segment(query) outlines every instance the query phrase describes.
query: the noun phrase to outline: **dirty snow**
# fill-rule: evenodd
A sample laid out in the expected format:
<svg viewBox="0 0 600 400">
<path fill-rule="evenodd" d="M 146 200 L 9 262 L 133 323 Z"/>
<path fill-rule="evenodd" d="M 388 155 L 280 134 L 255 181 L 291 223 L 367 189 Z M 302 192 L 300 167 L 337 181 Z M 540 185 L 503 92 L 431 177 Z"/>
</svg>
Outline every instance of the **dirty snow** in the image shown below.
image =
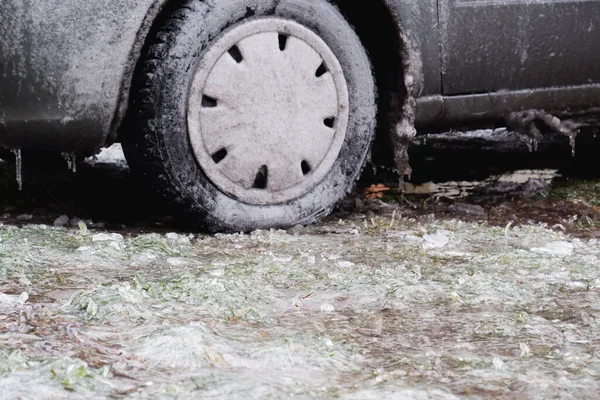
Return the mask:
<svg viewBox="0 0 600 400">
<path fill-rule="evenodd" d="M 271 397 L 377 399 L 446 399 L 500 396 L 516 398 L 597 398 L 600 394 L 600 274 L 600 242 L 575 239 L 537 225 L 502 228 L 454 221 L 423 223 L 412 220 L 353 216 L 343 221 L 332 221 L 314 227 L 229 235 L 148 234 L 132 237 L 105 232 L 34 225 L 0 228 L 0 392 L 4 398 L 89 398 L 93 396 L 139 398 L 240 398 Z"/>
<path fill-rule="evenodd" d="M 517 190 L 522 194 L 527 195 L 536 194 L 548 188 L 552 181 L 560 176 L 557 170 L 544 169 L 546 170 L 521 170 L 513 171 L 497 176 L 493 176 L 481 181 L 470 181 L 428 182 L 417 185 L 408 182 L 404 183 L 405 189 L 407 194 L 429 194 L 436 197 L 442 197 L 456 199 L 465 198 L 478 191 L 487 192 L 509 193 Z"/>
<path fill-rule="evenodd" d="M 107 148 L 103 148 L 97 155 L 85 159 L 86 162 L 93 165 L 98 164 L 103 164 L 115 166 L 123 168 L 127 168 L 127 163 L 122 147 L 120 143 L 116 143 Z"/>
</svg>

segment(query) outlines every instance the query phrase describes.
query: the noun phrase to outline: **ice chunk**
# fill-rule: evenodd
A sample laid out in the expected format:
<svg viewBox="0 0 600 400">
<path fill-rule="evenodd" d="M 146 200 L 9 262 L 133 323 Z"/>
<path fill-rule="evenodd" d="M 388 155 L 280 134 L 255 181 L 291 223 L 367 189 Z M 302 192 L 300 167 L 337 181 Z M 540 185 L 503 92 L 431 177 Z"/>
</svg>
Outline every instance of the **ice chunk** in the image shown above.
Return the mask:
<svg viewBox="0 0 600 400">
<path fill-rule="evenodd" d="M 101 233 L 93 236 L 92 239 L 93 242 L 114 241 L 123 241 L 123 237 L 121 234 L 115 233 Z"/>
<path fill-rule="evenodd" d="M 572 243 L 564 241 L 554 241 L 556 242 L 551 242 L 547 244 L 543 247 L 538 247 L 530 249 L 532 252 L 549 254 L 556 255 L 565 255 L 563 256 L 572 255 L 574 247 Z"/>
<path fill-rule="evenodd" d="M 426 234 L 422 237 L 425 241 L 423 244 L 423 248 L 427 249 L 430 248 L 442 248 L 446 246 L 449 242 L 448 236 L 442 233 L 436 233 L 434 234 Z"/>
<path fill-rule="evenodd" d="M 331 304 L 327 303 L 323 303 L 320 308 L 322 313 L 328 314 L 330 313 L 334 313 L 335 311 L 335 307 Z"/>
<path fill-rule="evenodd" d="M 111 147 L 105 148 L 97 155 L 86 160 L 87 163 L 109 164 L 116 165 L 120 167 L 127 168 L 127 163 L 123 151 L 121 144 L 113 144 Z"/>
<path fill-rule="evenodd" d="M 526 343 L 520 343 L 520 351 L 521 349 L 520 357 L 527 357 L 531 355 L 531 350 L 530 346 Z"/>
<path fill-rule="evenodd" d="M 184 266 L 190 264 L 190 261 L 185 258 L 179 257 L 171 257 L 166 260 L 169 265 L 177 267 L 182 266 Z"/>
<path fill-rule="evenodd" d="M 179 235 L 177 233 L 171 232 L 165 235 L 167 239 L 171 240 L 175 240 L 179 239 Z"/>
<path fill-rule="evenodd" d="M 500 370 L 501 370 L 505 369 L 505 365 L 501 358 L 497 356 L 494 356 L 492 362 L 493 365 L 495 369 Z"/>
<path fill-rule="evenodd" d="M 24 292 L 19 295 L 11 295 L 0 293 L 0 307 L 5 307 L 18 308 L 24 305 L 29 297 L 28 292 Z"/>
<path fill-rule="evenodd" d="M 338 267 L 343 268 L 351 268 L 354 264 L 352 262 L 348 261 L 338 261 L 337 264 Z"/>
</svg>

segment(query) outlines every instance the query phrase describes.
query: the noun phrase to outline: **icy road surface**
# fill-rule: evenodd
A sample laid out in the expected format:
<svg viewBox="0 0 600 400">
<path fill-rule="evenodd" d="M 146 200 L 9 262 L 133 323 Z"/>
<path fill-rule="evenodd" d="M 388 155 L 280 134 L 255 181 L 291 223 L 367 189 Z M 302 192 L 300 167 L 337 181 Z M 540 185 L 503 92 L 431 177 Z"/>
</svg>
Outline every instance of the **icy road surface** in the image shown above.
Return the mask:
<svg viewBox="0 0 600 400">
<path fill-rule="evenodd" d="M 0 227 L 0 393 L 2 398 L 52 399 L 105 397 L 120 398 L 259 398 L 440 399 L 492 397 L 544 399 L 551 398 L 591 399 L 600 397 L 600 241 L 574 239 L 536 225 L 502 228 L 454 221 L 423 223 L 396 217 L 367 219 L 352 216 L 347 219 L 288 231 L 257 232 L 247 235 L 190 236 L 177 234 L 124 237 L 113 233 L 32 225 L 21 228 Z"/>
</svg>

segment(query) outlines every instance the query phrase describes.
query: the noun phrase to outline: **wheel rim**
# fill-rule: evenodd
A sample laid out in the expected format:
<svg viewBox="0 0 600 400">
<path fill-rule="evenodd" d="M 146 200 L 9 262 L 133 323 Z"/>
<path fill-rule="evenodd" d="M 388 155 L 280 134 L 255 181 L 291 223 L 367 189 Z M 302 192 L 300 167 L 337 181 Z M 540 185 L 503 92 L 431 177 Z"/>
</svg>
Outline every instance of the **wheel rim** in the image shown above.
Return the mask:
<svg viewBox="0 0 600 400">
<path fill-rule="evenodd" d="M 335 164 L 344 142 L 348 125 L 349 99 L 347 86 L 341 65 L 329 47 L 317 34 L 293 21 L 279 18 L 264 18 L 244 22 L 231 28 L 218 37 L 203 55 L 194 79 L 188 107 L 188 129 L 195 157 L 206 175 L 217 188 L 240 201 L 251 204 L 276 204 L 290 201 L 304 195 L 320 183 Z"/>
</svg>

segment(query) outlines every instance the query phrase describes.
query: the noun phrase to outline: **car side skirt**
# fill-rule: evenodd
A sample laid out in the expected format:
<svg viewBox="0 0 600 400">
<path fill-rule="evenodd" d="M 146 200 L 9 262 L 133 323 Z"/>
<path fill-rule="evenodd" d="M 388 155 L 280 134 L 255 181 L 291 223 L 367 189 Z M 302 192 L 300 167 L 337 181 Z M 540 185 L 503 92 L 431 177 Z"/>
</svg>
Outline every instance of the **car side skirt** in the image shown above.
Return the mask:
<svg viewBox="0 0 600 400">
<path fill-rule="evenodd" d="M 420 131 L 425 132 L 444 125 L 447 129 L 450 126 L 488 123 L 494 125 L 501 125 L 507 113 L 532 109 L 541 109 L 551 112 L 558 112 L 562 115 L 600 112 L 600 84 L 590 84 L 590 85 L 558 87 L 512 91 L 502 91 L 491 93 L 469 94 L 453 96 L 427 96 L 417 99 L 417 109 L 416 124 Z"/>
</svg>

